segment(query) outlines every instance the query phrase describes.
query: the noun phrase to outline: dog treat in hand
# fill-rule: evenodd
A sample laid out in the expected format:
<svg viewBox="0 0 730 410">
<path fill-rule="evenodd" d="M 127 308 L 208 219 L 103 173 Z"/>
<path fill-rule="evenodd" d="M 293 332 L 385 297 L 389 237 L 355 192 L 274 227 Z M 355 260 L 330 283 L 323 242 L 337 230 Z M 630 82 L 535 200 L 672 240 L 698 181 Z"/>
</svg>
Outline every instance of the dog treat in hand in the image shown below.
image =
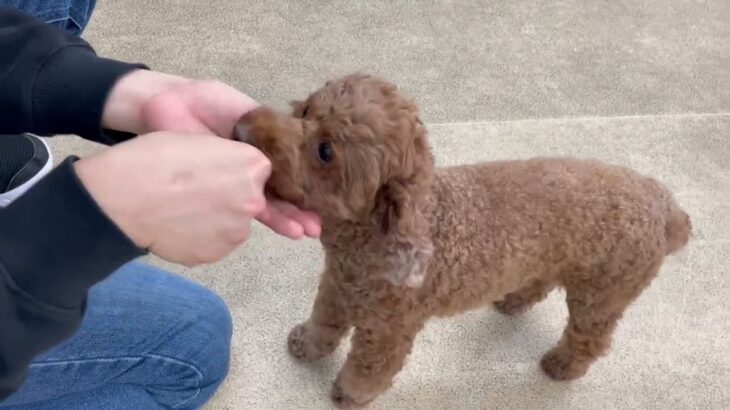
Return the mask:
<svg viewBox="0 0 730 410">
<path fill-rule="evenodd" d="M 524 312 L 558 286 L 566 290 L 569 319 L 562 337 L 540 360 L 543 371 L 557 381 L 582 377 L 597 358 L 607 351 L 619 318 L 659 272 L 665 257 L 685 247 L 691 233 L 690 219 L 660 182 L 623 167 L 570 158 L 539 158 L 436 168 L 418 108 L 393 85 L 372 75 L 354 74 L 328 82 L 304 101 L 293 102 L 291 114 L 261 107 L 243 116 L 235 130 L 238 138 L 257 147 L 271 159 L 273 167 L 267 190 L 280 198 L 321 214 L 323 224 L 321 239 L 326 255 L 325 265 L 310 318 L 290 331 L 289 352 L 303 361 L 313 361 L 332 353 L 350 328 L 354 328 L 351 349 L 330 393 L 337 406 L 352 407 L 366 404 L 388 389 L 404 364 L 417 334 L 429 318 L 448 316 L 491 304 L 508 316 Z"/>
</svg>

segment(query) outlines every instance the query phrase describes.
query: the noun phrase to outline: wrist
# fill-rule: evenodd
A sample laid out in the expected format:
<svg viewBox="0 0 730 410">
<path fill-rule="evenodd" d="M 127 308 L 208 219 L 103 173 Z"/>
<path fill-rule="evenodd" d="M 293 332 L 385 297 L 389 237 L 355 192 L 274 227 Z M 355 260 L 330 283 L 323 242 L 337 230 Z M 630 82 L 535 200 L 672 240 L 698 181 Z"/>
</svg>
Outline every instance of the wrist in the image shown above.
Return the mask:
<svg viewBox="0 0 730 410">
<path fill-rule="evenodd" d="M 165 91 L 172 87 L 191 81 L 183 77 L 147 70 L 140 69 L 133 71 L 119 79 L 112 89 L 105 104 L 102 119 L 102 128 L 138 134 L 142 134 L 150 131 L 147 126 L 142 115 L 142 108 L 144 104 L 156 95 Z"/>
</svg>

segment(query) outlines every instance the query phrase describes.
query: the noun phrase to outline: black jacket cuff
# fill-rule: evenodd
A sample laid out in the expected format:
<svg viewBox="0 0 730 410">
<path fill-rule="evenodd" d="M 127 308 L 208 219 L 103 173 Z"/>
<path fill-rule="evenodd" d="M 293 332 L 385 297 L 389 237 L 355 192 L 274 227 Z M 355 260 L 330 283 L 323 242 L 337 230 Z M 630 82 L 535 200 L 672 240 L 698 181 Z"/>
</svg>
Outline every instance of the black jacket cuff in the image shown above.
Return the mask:
<svg viewBox="0 0 730 410">
<path fill-rule="evenodd" d="M 138 248 L 106 215 L 93 199 L 76 175 L 73 163 L 77 158 L 71 156 L 23 195 L 0 211 L 0 261 L 19 288 L 42 303 L 66 309 L 77 308 L 83 304 L 88 289 L 128 262 L 145 254 L 145 250 Z"/>
<path fill-rule="evenodd" d="M 122 76 L 136 69 L 148 69 L 144 64 L 131 64 L 98 57 L 91 46 L 83 39 L 11 7 L 0 6 L 0 133 L 10 134 L 27 132 L 48 136 L 58 134 L 77 134 L 87 139 L 107 144 L 112 144 L 133 137 L 133 134 L 110 131 L 101 129 L 102 113 L 109 94 L 114 85 Z"/>
<path fill-rule="evenodd" d="M 33 114 L 34 122 L 39 128 L 37 133 L 42 135 L 57 134 L 75 134 L 87 139 L 110 145 L 132 138 L 134 134 L 102 129 L 101 124 L 104 106 L 112 88 L 121 77 L 137 69 L 147 69 L 145 65 L 125 63 L 96 56 L 90 48 L 82 45 L 71 45 L 59 50 L 50 57 L 38 73 L 33 93 Z"/>
</svg>

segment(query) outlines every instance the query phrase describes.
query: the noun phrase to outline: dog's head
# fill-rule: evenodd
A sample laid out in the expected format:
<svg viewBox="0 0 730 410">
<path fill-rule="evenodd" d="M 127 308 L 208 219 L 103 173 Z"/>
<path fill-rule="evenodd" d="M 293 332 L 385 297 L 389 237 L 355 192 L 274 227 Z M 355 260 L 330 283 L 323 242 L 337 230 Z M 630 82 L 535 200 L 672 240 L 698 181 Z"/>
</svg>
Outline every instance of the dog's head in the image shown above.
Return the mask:
<svg viewBox="0 0 730 410">
<path fill-rule="evenodd" d="M 400 265 L 409 265 L 411 270 L 424 270 L 423 259 L 430 253 L 429 224 L 420 209 L 430 193 L 433 170 L 433 158 L 416 105 L 404 97 L 393 84 L 369 75 L 353 74 L 327 83 L 304 101 L 292 101 L 292 113 L 286 114 L 262 107 L 243 115 L 235 129 L 236 138 L 260 149 L 272 161 L 272 172 L 268 187 L 274 195 L 320 214 L 325 224 L 335 226 L 341 222 L 368 224 L 398 245 L 397 258 L 409 259 Z M 394 281 L 411 284 L 421 281 L 423 272 L 401 272 Z"/>
</svg>

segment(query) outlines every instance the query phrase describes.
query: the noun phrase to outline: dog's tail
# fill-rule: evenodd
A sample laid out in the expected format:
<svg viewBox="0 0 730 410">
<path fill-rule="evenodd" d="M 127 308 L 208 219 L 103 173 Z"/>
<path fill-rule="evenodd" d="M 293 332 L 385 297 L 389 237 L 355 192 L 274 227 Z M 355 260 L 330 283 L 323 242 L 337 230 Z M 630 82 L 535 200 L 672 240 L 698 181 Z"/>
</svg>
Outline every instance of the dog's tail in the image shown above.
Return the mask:
<svg viewBox="0 0 730 410">
<path fill-rule="evenodd" d="M 672 254 L 680 250 L 685 247 L 692 233 L 692 224 L 689 215 L 681 209 L 677 203 L 672 198 L 671 201 L 669 211 L 669 215 L 666 221 L 665 228 L 666 247 L 665 252 L 666 255 Z"/>
</svg>

